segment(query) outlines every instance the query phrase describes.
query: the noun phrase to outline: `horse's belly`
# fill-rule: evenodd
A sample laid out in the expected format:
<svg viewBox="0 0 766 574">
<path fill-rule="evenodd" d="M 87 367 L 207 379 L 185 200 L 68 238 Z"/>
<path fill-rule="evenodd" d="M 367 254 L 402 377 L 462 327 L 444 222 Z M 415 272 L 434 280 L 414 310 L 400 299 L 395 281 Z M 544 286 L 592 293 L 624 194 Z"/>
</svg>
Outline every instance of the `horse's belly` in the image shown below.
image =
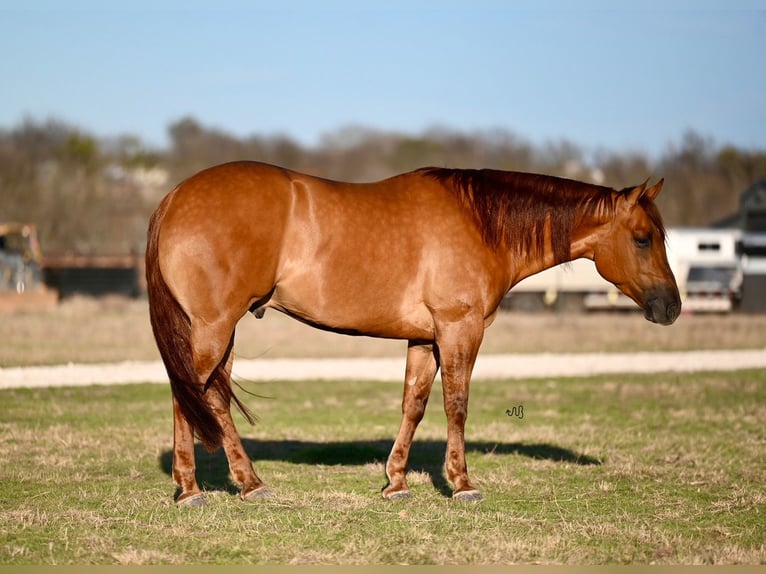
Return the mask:
<svg viewBox="0 0 766 574">
<path fill-rule="evenodd" d="M 400 296 L 390 293 L 382 293 L 378 296 L 363 289 L 343 297 L 330 296 L 317 290 L 300 288 L 292 289 L 288 286 L 278 285 L 273 296 L 266 306 L 275 309 L 318 328 L 343 333 L 395 339 L 409 339 L 432 340 L 434 335 L 433 319 L 428 309 L 423 303 L 411 302 Z"/>
</svg>

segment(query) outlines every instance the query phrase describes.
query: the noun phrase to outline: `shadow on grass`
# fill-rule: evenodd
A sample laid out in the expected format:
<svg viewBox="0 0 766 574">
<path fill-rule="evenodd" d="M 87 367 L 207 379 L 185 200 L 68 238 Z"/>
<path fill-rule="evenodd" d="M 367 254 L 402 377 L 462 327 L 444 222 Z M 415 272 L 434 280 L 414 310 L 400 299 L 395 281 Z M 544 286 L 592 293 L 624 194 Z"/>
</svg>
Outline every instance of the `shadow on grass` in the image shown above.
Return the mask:
<svg viewBox="0 0 766 574">
<path fill-rule="evenodd" d="M 385 463 L 394 441 L 388 439 L 328 442 L 289 440 L 266 441 L 249 439 L 243 439 L 244 448 L 257 467 L 258 460 L 271 460 L 288 462 L 294 464 L 321 465 L 361 465 L 378 462 Z M 466 442 L 466 452 L 491 453 L 499 455 L 519 455 L 538 460 L 545 460 L 583 465 L 601 465 L 601 460 L 546 443 L 531 444 L 484 442 Z M 408 469 L 428 474 L 435 488 L 445 496 L 450 497 L 452 491 L 442 472 L 447 441 L 424 440 L 412 442 Z M 229 480 L 228 462 L 222 449 L 210 453 L 197 443 L 195 449 L 198 482 L 207 490 L 222 490 L 235 494 L 239 491 Z M 172 450 L 161 453 L 160 462 L 162 470 L 170 476 L 172 469 Z M 386 479 L 383 475 L 382 487 Z"/>
</svg>

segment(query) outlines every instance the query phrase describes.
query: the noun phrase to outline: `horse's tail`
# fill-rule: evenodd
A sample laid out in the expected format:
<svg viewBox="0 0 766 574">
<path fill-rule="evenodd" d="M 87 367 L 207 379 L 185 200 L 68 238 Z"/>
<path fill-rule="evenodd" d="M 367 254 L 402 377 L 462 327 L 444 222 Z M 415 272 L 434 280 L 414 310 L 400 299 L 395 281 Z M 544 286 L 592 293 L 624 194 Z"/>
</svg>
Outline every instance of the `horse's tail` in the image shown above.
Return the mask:
<svg viewBox="0 0 766 574">
<path fill-rule="evenodd" d="M 214 370 L 205 385 L 198 384 L 198 375 L 194 368 L 191 341 L 191 324 L 189 318 L 169 289 L 159 267 L 159 252 L 158 243 L 160 227 L 169 202 L 163 201 L 151 217 L 148 231 L 145 266 L 151 325 L 157 345 L 169 378 L 172 392 L 184 416 L 206 448 L 211 451 L 222 445 L 223 430 L 204 394 L 209 387 L 214 387 L 228 405 L 232 398 L 252 423 L 252 416 L 234 395 L 228 374 L 225 369 L 225 358 Z"/>
</svg>

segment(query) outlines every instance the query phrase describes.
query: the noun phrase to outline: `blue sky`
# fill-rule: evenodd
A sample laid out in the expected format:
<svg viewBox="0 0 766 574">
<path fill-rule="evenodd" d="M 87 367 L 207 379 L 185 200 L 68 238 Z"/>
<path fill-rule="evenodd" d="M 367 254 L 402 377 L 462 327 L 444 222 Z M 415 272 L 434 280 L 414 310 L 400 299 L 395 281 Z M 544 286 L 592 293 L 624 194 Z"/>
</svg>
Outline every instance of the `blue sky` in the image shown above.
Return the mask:
<svg viewBox="0 0 766 574">
<path fill-rule="evenodd" d="M 25 119 L 58 118 L 99 136 L 133 134 L 152 146 L 165 145 L 167 125 L 185 115 L 238 136 L 282 133 L 311 146 L 325 134 L 350 125 L 417 133 L 435 125 L 465 131 L 504 128 L 536 144 L 566 139 L 589 150 L 632 151 L 660 154 L 691 128 L 721 144 L 766 150 L 766 2 L 604 2 L 398 1 L 226 1 L 145 2 L 0 0 L 0 128 L 10 129 Z"/>
</svg>

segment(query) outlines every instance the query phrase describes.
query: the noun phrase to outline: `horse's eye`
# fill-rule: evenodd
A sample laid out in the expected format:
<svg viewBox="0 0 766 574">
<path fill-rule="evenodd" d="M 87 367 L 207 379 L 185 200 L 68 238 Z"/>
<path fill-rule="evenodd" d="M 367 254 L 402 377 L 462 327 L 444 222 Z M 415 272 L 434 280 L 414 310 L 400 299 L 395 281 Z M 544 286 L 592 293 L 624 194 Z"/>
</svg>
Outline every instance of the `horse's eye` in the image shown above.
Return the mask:
<svg viewBox="0 0 766 574">
<path fill-rule="evenodd" d="M 651 240 L 651 236 L 641 236 L 633 238 L 637 247 L 644 249 L 650 247 L 652 242 Z"/>
</svg>

